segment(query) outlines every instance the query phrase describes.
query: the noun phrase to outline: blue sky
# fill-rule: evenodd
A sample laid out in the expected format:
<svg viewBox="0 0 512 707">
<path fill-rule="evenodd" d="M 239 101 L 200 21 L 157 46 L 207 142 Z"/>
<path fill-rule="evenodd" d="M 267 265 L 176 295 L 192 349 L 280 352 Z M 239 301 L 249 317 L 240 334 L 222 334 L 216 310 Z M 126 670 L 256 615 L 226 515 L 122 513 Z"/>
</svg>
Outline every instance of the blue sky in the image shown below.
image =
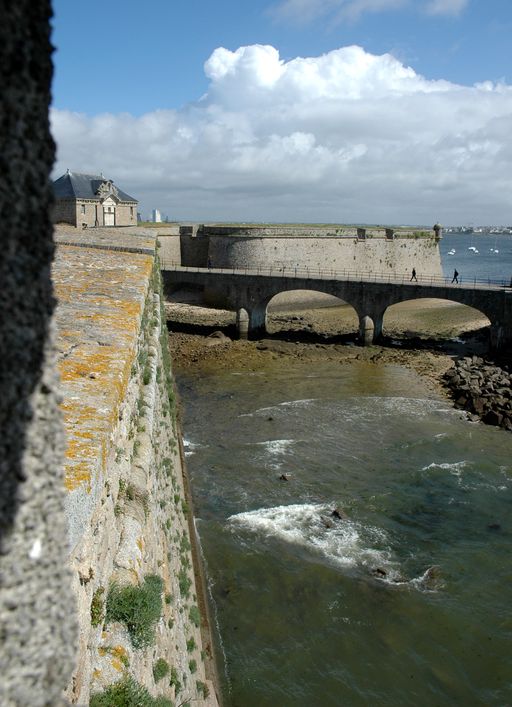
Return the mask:
<svg viewBox="0 0 512 707">
<path fill-rule="evenodd" d="M 510 153 L 505 126 L 512 127 L 510 37 L 512 33 L 512 4 L 511 0 L 231 0 L 175 2 L 171 0 L 121 1 L 77 3 L 66 0 L 54 0 L 53 41 L 55 46 L 52 125 L 58 149 L 55 177 L 68 167 L 76 171 L 102 171 L 140 199 L 143 213 L 156 206 L 175 219 L 413 222 L 446 221 L 511 222 L 510 199 L 503 188 L 488 179 L 493 164 L 503 180 L 510 180 Z M 433 163 L 444 166 L 441 187 L 422 177 Z M 379 168 L 384 161 L 393 168 L 390 175 Z M 355 44 L 359 52 L 343 52 Z M 439 132 L 431 128 L 438 118 Z"/>
</svg>

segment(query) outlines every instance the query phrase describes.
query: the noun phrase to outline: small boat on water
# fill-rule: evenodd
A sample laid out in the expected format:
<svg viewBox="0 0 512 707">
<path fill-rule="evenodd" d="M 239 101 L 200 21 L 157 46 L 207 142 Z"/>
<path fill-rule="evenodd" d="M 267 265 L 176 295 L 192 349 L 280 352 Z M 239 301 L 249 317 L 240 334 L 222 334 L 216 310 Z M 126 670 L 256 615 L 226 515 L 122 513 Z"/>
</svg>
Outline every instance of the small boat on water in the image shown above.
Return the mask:
<svg viewBox="0 0 512 707">
<path fill-rule="evenodd" d="M 469 248 L 468 246 L 468 250 L 473 251 L 475 253 L 479 253 L 478 249 L 475 247 L 474 246 L 470 246 Z"/>
<path fill-rule="evenodd" d="M 454 255 L 456 253 L 455 249 L 452 248 L 447 254 L 448 255 Z"/>
</svg>

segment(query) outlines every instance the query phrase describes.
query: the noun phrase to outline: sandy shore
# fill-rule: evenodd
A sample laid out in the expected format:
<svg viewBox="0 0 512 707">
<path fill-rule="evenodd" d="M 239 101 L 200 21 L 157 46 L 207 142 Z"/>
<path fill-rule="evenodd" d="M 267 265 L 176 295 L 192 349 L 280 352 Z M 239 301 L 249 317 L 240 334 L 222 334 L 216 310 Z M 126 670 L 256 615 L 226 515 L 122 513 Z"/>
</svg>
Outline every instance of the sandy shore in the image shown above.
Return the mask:
<svg viewBox="0 0 512 707">
<path fill-rule="evenodd" d="M 258 370 L 272 366 L 275 361 L 285 357 L 306 362 L 331 361 L 343 364 L 356 360 L 366 361 L 370 363 L 403 365 L 414 370 L 425 378 L 427 386 L 436 394 L 446 395 L 440 380 L 445 371 L 452 366 L 454 358 L 471 353 L 481 353 L 485 346 L 480 330 L 488 324 L 487 318 L 470 308 L 444 301 L 434 300 L 411 301 L 390 307 L 384 317 L 384 344 L 361 348 L 357 343 L 358 322 L 354 311 L 349 305 L 319 306 L 325 303 L 314 301 L 291 305 L 282 304 L 270 309 L 267 320 L 268 338 L 258 341 L 236 341 L 235 316 L 233 312 L 209 309 L 199 305 L 190 294 L 188 303 L 168 302 L 166 308 L 170 337 L 170 345 L 176 369 L 197 370 L 219 369 Z M 220 330 L 226 338 L 211 335 L 214 330 Z"/>
</svg>

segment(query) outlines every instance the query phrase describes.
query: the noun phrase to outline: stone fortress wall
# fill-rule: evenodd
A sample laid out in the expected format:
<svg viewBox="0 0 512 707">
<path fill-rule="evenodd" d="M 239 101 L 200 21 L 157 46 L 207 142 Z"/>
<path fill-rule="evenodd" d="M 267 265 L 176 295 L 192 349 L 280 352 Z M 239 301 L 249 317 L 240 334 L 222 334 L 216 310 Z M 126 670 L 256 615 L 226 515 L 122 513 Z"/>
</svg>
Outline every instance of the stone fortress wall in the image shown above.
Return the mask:
<svg viewBox="0 0 512 707">
<path fill-rule="evenodd" d="M 115 229 L 61 230 L 56 235 L 58 246 L 52 275 L 59 304 L 56 311 L 58 361 L 63 399 L 62 407 L 67 441 L 64 468 L 65 507 L 68 524 L 72 584 L 77 603 L 79 634 L 77 661 L 65 695 L 71 704 L 84 705 L 96 694 L 114 700 L 112 690 L 129 680 L 132 690 L 173 701 L 216 706 L 217 700 L 211 678 L 214 672 L 203 597 L 195 582 L 199 566 L 193 555 L 193 522 L 184 483 L 181 440 L 176 418 L 176 405 L 161 292 L 155 232 Z M 142 611 L 149 600 L 154 612 L 134 631 L 120 611 Z M 129 600 L 120 601 L 128 589 Z"/>
<path fill-rule="evenodd" d="M 206 267 L 209 258 L 213 268 L 293 268 L 335 271 L 349 271 L 361 273 L 382 273 L 400 275 L 411 272 L 414 267 L 418 274 L 440 276 L 442 272 L 437 236 L 434 231 L 394 230 L 379 228 L 268 226 L 202 226 L 170 227 L 159 232 L 163 262 L 174 262 L 185 266 Z"/>
<path fill-rule="evenodd" d="M 386 274 L 390 276 L 410 276 L 414 267 L 419 276 L 443 276 L 439 248 L 439 234 L 434 231 L 419 231 L 403 229 L 314 226 L 228 226 L 190 225 L 159 228 L 162 262 L 194 267 L 207 267 L 209 261 L 213 268 L 243 269 L 272 268 L 274 272 L 286 269 L 301 271 L 354 272 L 365 274 Z M 315 303 L 319 306 L 340 302 L 337 298 L 315 292 L 298 290 L 291 293 L 283 293 L 276 296 L 271 305 L 283 307 L 294 304 Z M 212 306 L 229 308 L 225 293 L 217 288 L 209 287 L 203 291 L 204 302 Z"/>
</svg>

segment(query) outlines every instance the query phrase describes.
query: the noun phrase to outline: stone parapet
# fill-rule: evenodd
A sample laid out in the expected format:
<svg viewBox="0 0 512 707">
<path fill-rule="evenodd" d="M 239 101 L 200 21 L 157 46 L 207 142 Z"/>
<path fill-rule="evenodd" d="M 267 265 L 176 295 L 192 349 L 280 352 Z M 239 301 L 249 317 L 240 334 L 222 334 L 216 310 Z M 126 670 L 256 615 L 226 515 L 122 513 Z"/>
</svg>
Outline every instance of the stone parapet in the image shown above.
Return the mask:
<svg viewBox="0 0 512 707">
<path fill-rule="evenodd" d="M 152 695 L 206 705 L 218 705 L 207 664 L 211 649 L 205 615 L 199 613 L 199 590 L 195 583 L 191 511 L 184 485 L 182 459 L 165 325 L 160 298 L 160 277 L 156 255 L 156 233 L 131 235 L 93 229 L 76 234 L 76 245 L 69 245 L 69 234 L 60 235 L 52 277 L 58 301 L 56 313 L 58 362 L 63 395 L 62 408 L 67 442 L 64 472 L 71 563 L 80 630 L 78 657 L 67 697 L 72 704 L 88 704 L 91 694 L 114 700 L 116 685 L 125 680 Z M 121 620 L 119 591 L 130 591 L 135 603 L 137 593 L 150 591 L 153 616 L 135 635 L 131 622 Z M 125 601 L 123 612 L 132 608 Z M 168 670 L 164 681 L 159 673 Z"/>
</svg>

